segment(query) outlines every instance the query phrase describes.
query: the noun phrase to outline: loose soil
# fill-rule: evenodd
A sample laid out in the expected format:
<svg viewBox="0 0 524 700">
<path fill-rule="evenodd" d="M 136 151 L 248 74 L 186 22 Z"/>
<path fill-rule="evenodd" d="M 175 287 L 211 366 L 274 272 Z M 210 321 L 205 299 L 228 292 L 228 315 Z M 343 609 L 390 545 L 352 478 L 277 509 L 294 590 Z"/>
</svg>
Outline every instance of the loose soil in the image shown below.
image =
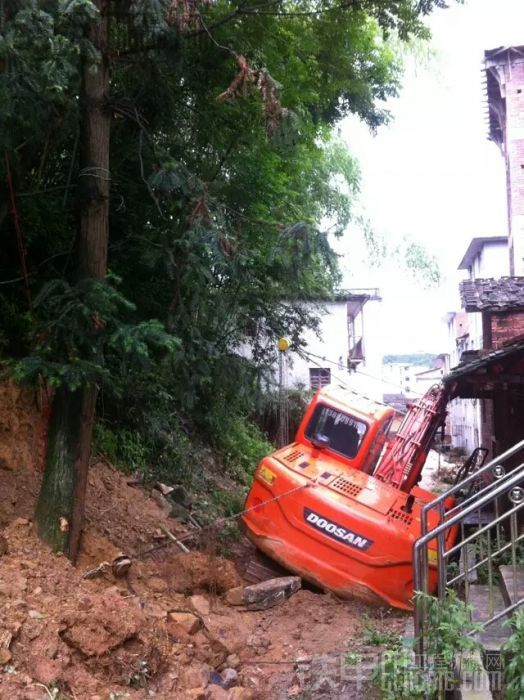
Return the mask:
<svg viewBox="0 0 524 700">
<path fill-rule="evenodd" d="M 403 633 L 406 616 L 397 612 L 374 609 L 357 602 L 340 601 L 328 594 L 303 588 L 280 606 L 264 611 L 247 612 L 226 604 L 222 594 L 244 582 L 245 564 L 254 553 L 246 540 L 233 545 L 234 559 L 223 559 L 209 549 L 182 554 L 175 545 L 163 546 L 161 526 L 182 537 L 185 527 L 165 515 L 146 489 L 128 483 L 129 478 L 98 457 L 90 470 L 85 527 L 80 556 L 76 566 L 38 541 L 31 520 L 40 483 L 45 437 L 42 403 L 30 393 L 6 381 L 0 385 L 0 625 L 0 698 L 27 700 L 104 700 L 157 698 L 161 700 L 283 700 L 287 698 L 344 699 L 373 698 L 373 692 L 365 678 L 381 648 L 364 644 L 364 628 L 371 625 L 389 633 Z M 84 578 L 84 574 L 123 552 L 133 561 L 127 577 L 114 578 L 109 565 L 98 578 Z M 229 691 L 219 687 L 220 675 L 228 666 L 238 672 Z M 196 629 L 186 629 L 176 621 L 178 614 L 196 611 Z"/>
</svg>

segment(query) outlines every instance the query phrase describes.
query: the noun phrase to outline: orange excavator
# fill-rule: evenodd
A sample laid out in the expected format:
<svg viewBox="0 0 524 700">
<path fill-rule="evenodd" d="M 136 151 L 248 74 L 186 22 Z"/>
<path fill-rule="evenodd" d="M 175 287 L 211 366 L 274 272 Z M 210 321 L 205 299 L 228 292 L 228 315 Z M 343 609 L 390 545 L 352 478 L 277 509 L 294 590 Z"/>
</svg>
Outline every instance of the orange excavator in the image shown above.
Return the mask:
<svg viewBox="0 0 524 700">
<path fill-rule="evenodd" d="M 336 385 L 329 385 L 316 393 L 304 416 L 293 443 L 276 451 L 263 459 L 257 468 L 242 518 L 244 529 L 249 539 L 270 558 L 309 581 L 344 598 L 358 598 L 369 603 L 384 604 L 407 610 L 412 608 L 412 546 L 421 533 L 420 513 L 423 506 L 436 496 L 417 485 L 435 433 L 445 420 L 448 394 L 446 389 L 435 386 L 410 407 L 396 435 L 388 438 L 395 411 L 391 408 L 360 397 L 350 390 Z M 430 584 L 436 588 L 436 571 L 430 564 L 436 558 L 429 545 Z M 453 545 L 457 532 L 451 532 L 445 547 Z M 429 518 L 428 527 L 437 524 Z"/>
</svg>

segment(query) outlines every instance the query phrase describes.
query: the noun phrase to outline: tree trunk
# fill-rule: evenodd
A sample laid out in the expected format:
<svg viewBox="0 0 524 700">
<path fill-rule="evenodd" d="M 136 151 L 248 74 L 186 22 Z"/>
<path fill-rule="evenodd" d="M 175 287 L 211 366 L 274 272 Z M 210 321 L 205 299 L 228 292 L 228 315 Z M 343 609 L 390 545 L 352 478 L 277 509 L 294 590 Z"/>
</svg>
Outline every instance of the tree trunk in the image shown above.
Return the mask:
<svg viewBox="0 0 524 700">
<path fill-rule="evenodd" d="M 80 104 L 81 109 L 80 164 L 78 195 L 79 225 L 76 249 L 79 279 L 105 277 L 107 270 L 107 255 L 109 231 L 110 157 L 110 140 L 111 118 L 109 106 L 108 15 L 109 0 L 95 0 L 100 16 L 88 31 L 88 38 L 101 55 L 101 63 L 94 67 L 84 59 Z M 53 401 L 45 472 L 36 510 L 36 521 L 39 535 L 55 549 L 62 551 L 75 561 L 78 553 L 83 519 L 97 391 L 97 386 L 86 386 L 74 392 L 63 386 L 56 393 Z"/>
</svg>

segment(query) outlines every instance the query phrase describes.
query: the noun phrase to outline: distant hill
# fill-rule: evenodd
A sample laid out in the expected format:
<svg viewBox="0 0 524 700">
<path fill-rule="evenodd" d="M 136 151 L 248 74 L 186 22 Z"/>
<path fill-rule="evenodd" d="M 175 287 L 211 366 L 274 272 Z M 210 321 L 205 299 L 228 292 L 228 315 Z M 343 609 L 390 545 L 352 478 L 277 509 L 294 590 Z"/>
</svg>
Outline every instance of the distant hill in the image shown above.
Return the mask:
<svg viewBox="0 0 524 700">
<path fill-rule="evenodd" d="M 432 366 L 438 355 L 430 353 L 414 353 L 412 354 L 385 355 L 383 358 L 383 364 L 395 364 L 428 366 Z"/>
</svg>

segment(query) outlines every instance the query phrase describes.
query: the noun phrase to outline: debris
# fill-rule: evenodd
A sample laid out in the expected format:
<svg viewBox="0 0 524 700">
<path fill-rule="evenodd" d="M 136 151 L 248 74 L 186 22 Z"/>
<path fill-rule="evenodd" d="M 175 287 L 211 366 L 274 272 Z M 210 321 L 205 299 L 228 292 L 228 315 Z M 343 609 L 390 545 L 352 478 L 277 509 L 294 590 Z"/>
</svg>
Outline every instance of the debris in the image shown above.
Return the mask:
<svg viewBox="0 0 524 700">
<path fill-rule="evenodd" d="M 244 586 L 238 586 L 227 591 L 225 597 L 225 602 L 233 606 L 240 606 L 245 604 L 244 596 Z"/>
<path fill-rule="evenodd" d="M 156 482 L 154 488 L 161 492 L 162 496 L 167 496 L 171 494 L 174 490 L 174 487 L 168 486 L 167 485 L 160 482 Z"/>
<path fill-rule="evenodd" d="M 193 498 L 185 488 L 185 487 L 181 485 L 177 485 L 172 488 L 170 493 L 172 500 L 181 505 L 187 509 L 191 509 L 193 502 Z"/>
<path fill-rule="evenodd" d="M 44 619 L 45 615 L 40 612 L 35 610 L 29 610 L 28 614 L 29 618 L 33 619 L 37 619 L 39 620 Z"/>
<path fill-rule="evenodd" d="M 168 590 L 168 585 L 166 581 L 162 578 L 158 576 L 153 576 L 147 579 L 147 586 L 152 592 L 159 593 L 163 593 Z"/>
<path fill-rule="evenodd" d="M 144 614 L 134 605 L 123 598 L 111 589 L 101 594 L 94 595 L 90 598 L 93 604 L 89 611 L 77 610 L 71 610 L 65 613 L 61 621 L 60 637 L 71 647 L 77 650 L 85 657 L 99 657 L 122 645 L 126 641 L 137 637 L 144 624 Z"/>
<path fill-rule="evenodd" d="M 160 508 L 165 515 L 170 517 L 172 510 L 172 505 L 160 491 L 153 489 L 151 493 L 151 497 Z"/>
<path fill-rule="evenodd" d="M 194 637 L 195 643 L 200 658 L 214 668 L 217 668 L 223 664 L 231 652 L 221 640 L 210 632 L 198 631 Z"/>
<path fill-rule="evenodd" d="M 16 517 L 12 523 L 13 527 L 25 527 L 30 525 L 30 521 L 28 519 L 20 517 Z"/>
<path fill-rule="evenodd" d="M 226 659 L 225 663 L 226 663 L 229 668 L 236 669 L 240 666 L 240 659 L 237 654 L 230 654 Z"/>
<path fill-rule="evenodd" d="M 222 671 L 222 687 L 226 689 L 232 688 L 236 683 L 238 679 L 238 674 L 236 670 L 228 667 Z"/>
<path fill-rule="evenodd" d="M 205 700 L 228 700 L 229 696 L 227 691 L 222 688 L 219 685 L 213 684 L 208 686 L 205 696 Z"/>
<path fill-rule="evenodd" d="M 201 595 L 194 595 L 189 598 L 188 604 L 191 610 L 193 610 L 197 615 L 201 617 L 207 617 L 210 613 L 210 602 L 205 596 Z"/>
<path fill-rule="evenodd" d="M 285 569 L 274 562 L 265 558 L 262 559 L 261 555 L 257 553 L 249 561 L 245 571 L 244 577 L 248 582 L 255 583 L 272 579 L 279 577 L 285 574 Z"/>
<path fill-rule="evenodd" d="M 276 578 L 272 579 L 248 586 L 244 590 L 243 595 L 246 606 L 248 610 L 263 610 L 280 604 L 301 588 L 301 581 L 300 577 L 294 576 L 288 576 L 286 577 Z"/>
<path fill-rule="evenodd" d="M 190 552 L 189 548 L 177 539 L 166 527 L 161 525 L 161 529 L 169 539 L 171 539 L 181 550 L 182 551 L 186 553 Z"/>
<path fill-rule="evenodd" d="M 184 685 L 189 688 L 205 688 L 209 682 L 212 669 L 207 664 L 195 665 L 193 664 L 185 669 L 182 678 Z"/>
<path fill-rule="evenodd" d="M 0 649 L 9 649 L 13 636 L 13 634 L 10 630 L 2 629 L 0 632 Z"/>
<path fill-rule="evenodd" d="M 0 556 L 6 555 L 8 552 L 8 544 L 6 538 L 2 535 L 0 535 Z"/>
<path fill-rule="evenodd" d="M 106 561 L 102 561 L 98 566 L 93 569 L 89 570 L 82 575 L 82 579 L 92 579 L 108 575 L 111 571 L 111 565 Z"/>
<path fill-rule="evenodd" d="M 188 553 L 178 553 L 172 560 L 172 573 L 169 579 L 170 588 L 175 591 L 186 594 L 204 590 L 220 594 L 241 584 L 241 580 L 233 562 L 219 557 L 211 557 L 201 552 L 192 551 Z"/>
<path fill-rule="evenodd" d="M 172 611 L 168 613 L 168 631 L 177 638 L 183 637 L 185 635 L 193 635 L 201 628 L 201 620 L 195 615 L 189 612 L 184 612 Z"/>
<path fill-rule="evenodd" d="M 227 699 L 230 700 L 253 700 L 254 696 L 253 691 L 247 688 L 238 686 L 233 688 L 228 692 Z"/>
<path fill-rule="evenodd" d="M 230 589 L 225 596 L 225 602 L 233 606 L 245 606 L 249 610 L 263 610 L 278 605 L 288 598 L 301 587 L 301 577 L 287 576 L 267 580 L 245 587 L 240 586 Z"/>
<path fill-rule="evenodd" d="M 144 483 L 144 478 L 142 473 L 138 471 L 135 471 L 127 480 L 126 478 L 126 483 L 127 485 L 132 487 L 136 486 L 141 485 Z"/>
<path fill-rule="evenodd" d="M 131 559 L 126 555 L 121 553 L 115 557 L 111 565 L 111 569 L 113 574 L 115 578 L 120 578 L 125 577 L 128 573 L 131 566 Z"/>
</svg>

